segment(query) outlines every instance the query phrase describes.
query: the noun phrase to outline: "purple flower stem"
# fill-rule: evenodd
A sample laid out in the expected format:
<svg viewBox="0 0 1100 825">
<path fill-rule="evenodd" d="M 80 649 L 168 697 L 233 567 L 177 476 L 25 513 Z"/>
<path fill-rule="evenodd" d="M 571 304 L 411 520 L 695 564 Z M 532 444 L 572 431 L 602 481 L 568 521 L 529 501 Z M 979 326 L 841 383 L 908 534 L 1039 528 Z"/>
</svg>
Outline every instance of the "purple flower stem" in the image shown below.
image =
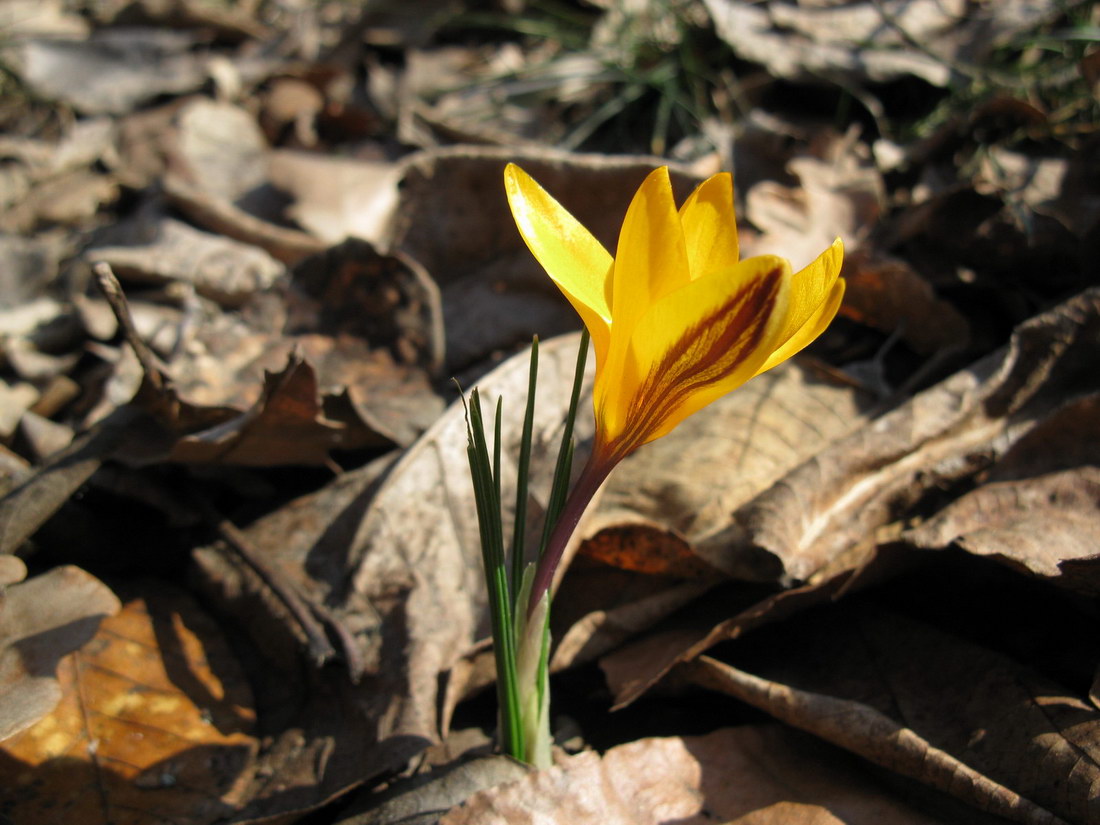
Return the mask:
<svg viewBox="0 0 1100 825">
<path fill-rule="evenodd" d="M 542 597 L 552 586 L 555 573 L 570 539 L 592 499 L 617 462 L 600 456 L 593 452 L 568 496 L 537 566 L 532 585 L 528 607 L 528 617 Z"/>
</svg>

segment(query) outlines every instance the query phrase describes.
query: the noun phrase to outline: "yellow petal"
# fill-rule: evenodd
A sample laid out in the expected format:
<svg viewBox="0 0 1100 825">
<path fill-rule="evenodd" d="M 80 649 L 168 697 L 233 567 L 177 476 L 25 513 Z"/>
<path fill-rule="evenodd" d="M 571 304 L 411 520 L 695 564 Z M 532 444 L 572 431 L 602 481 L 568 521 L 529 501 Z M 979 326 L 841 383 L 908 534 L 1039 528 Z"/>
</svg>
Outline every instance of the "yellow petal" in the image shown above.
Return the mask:
<svg viewBox="0 0 1100 825">
<path fill-rule="evenodd" d="M 608 409 L 614 421 L 616 406 L 610 395 L 620 395 L 633 381 L 628 360 L 629 343 L 634 326 L 655 300 L 690 281 L 683 235 L 673 196 L 668 167 L 659 167 L 647 176 L 635 194 L 629 206 L 621 228 L 613 270 L 611 341 L 603 369 L 598 371 L 593 395 L 597 410 Z"/>
<path fill-rule="evenodd" d="M 693 280 L 733 266 L 739 260 L 739 248 L 733 199 L 732 176 L 728 173 L 720 173 L 709 178 L 697 187 L 681 207 L 679 213 L 684 235 L 690 275 Z"/>
<path fill-rule="evenodd" d="M 521 168 L 511 163 L 505 168 L 504 179 L 508 202 L 520 233 L 532 253 L 576 310 L 591 333 L 598 364 L 605 361 L 610 339 L 611 308 L 609 295 L 613 262 L 611 256 L 593 235 Z"/>
<path fill-rule="evenodd" d="M 613 420 L 621 423 L 620 430 L 607 433 L 625 453 L 672 430 L 680 421 L 750 379 L 773 350 L 786 313 L 791 274 L 788 261 L 774 256 L 761 256 L 689 283 L 655 303 L 638 323 L 631 341 L 631 356 L 640 379 L 629 397 L 614 397 L 619 407 L 614 411 Z"/>
<path fill-rule="evenodd" d="M 612 316 L 616 325 L 622 324 L 622 328 L 616 335 L 626 335 L 636 321 L 655 300 L 690 281 L 683 233 L 675 206 L 667 167 L 660 167 L 649 174 L 637 191 L 626 213 L 617 246 L 612 295 Z"/>
<path fill-rule="evenodd" d="M 792 357 L 817 338 L 829 325 L 836 315 L 842 300 L 845 289 L 845 280 L 839 278 L 834 282 L 831 292 L 817 310 L 796 333 L 777 349 L 757 372 L 757 374 L 763 373 Z"/>
<path fill-rule="evenodd" d="M 785 344 L 797 335 L 802 343 L 790 352 L 791 356 L 810 342 L 813 337 L 804 340 L 801 334 L 812 317 L 818 313 L 823 304 L 831 296 L 840 271 L 843 259 L 843 243 L 838 237 L 817 259 L 793 276 L 789 308 L 779 339 L 780 346 L 786 349 Z"/>
</svg>

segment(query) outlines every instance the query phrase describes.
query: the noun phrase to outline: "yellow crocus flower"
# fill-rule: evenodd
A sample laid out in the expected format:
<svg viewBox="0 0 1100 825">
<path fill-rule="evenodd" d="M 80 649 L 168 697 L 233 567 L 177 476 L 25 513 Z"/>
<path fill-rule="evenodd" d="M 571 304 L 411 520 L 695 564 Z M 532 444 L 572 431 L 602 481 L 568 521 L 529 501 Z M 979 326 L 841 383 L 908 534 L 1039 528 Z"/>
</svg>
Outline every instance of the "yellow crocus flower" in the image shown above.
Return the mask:
<svg viewBox="0 0 1100 825">
<path fill-rule="evenodd" d="M 581 317 L 591 335 L 596 357 L 594 396 L 596 431 L 592 458 L 580 486 L 598 486 L 618 461 L 645 443 L 665 435 L 688 416 L 754 377 L 793 356 L 816 338 L 834 318 L 844 293 L 844 280 L 838 277 L 844 250 L 839 238 L 805 268 L 793 274 L 788 260 L 768 254 L 740 260 L 731 175 L 722 172 L 703 181 L 677 211 L 667 166 L 648 174 L 627 209 L 614 259 L 586 228 L 518 166 L 509 163 L 504 174 L 507 197 L 518 228 L 528 247 Z"/>
</svg>

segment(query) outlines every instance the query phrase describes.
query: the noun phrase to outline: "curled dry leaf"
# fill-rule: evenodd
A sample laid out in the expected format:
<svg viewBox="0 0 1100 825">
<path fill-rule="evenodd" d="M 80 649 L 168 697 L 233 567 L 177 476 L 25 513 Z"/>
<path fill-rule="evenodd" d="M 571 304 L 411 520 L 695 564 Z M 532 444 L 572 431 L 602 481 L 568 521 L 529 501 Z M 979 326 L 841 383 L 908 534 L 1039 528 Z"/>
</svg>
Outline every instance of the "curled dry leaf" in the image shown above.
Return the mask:
<svg viewBox="0 0 1100 825">
<path fill-rule="evenodd" d="M 182 435 L 172 448 L 171 460 L 200 463 L 226 463 L 261 466 L 322 464 L 327 461 L 329 450 L 344 445 L 347 425 L 326 417 L 314 369 L 297 354 L 292 354 L 286 367 L 278 374 L 266 373 L 262 394 L 251 409 L 212 428 Z"/>
<path fill-rule="evenodd" d="M 1091 289 L 1018 327 L 1006 349 L 999 351 L 916 396 L 909 402 L 835 443 L 739 511 L 738 518 L 752 545 L 777 557 L 790 577 L 803 580 L 827 578 L 846 559 L 871 544 L 875 531 L 895 519 L 930 489 L 970 476 L 1004 454 L 1021 436 L 1068 399 L 1096 392 L 1098 375 L 1094 367 L 1100 348 L 1100 290 Z"/>
<path fill-rule="evenodd" d="M 921 622 L 873 608 L 836 608 L 815 613 L 813 618 L 773 628 L 731 648 L 737 667 L 703 656 L 680 670 L 702 685 L 728 693 L 787 722 L 993 814 L 1023 823 L 1090 822 L 1096 818 L 1100 716 L 1088 703 L 1042 675 L 1005 656 L 943 632 Z"/>
<path fill-rule="evenodd" d="M 105 585 L 81 569 L 70 566 L 60 567 L 21 583 L 22 576 L 13 562 L 18 560 L 5 555 L 5 588 L 0 594 L 0 739 L 7 739 L 33 725 L 52 711 L 64 694 L 56 675 L 58 664 L 66 655 L 86 644 L 92 637 L 102 619 L 117 612 L 120 606 L 117 598 Z"/>
<path fill-rule="evenodd" d="M 558 766 L 511 783 L 480 792 L 439 819 L 439 825 L 666 825 L 673 822 L 685 825 L 763 825 L 780 822 L 795 825 L 932 825 L 936 822 L 876 785 L 852 758 L 795 731 L 775 725 L 720 729 L 706 736 L 641 740 L 613 748 L 602 757 L 592 751 L 565 758 Z"/>
<path fill-rule="evenodd" d="M 438 287 L 419 263 L 403 253 L 381 254 L 368 242 L 352 239 L 294 267 L 285 332 L 294 335 L 316 365 L 325 386 L 343 388 L 365 422 L 397 444 L 408 445 L 438 417 L 443 405 L 429 383 L 443 365 L 444 332 Z"/>
<path fill-rule="evenodd" d="M 3 809 L 20 822 L 150 825 L 168 820 L 184 825 L 206 825 L 229 814 L 237 807 L 233 787 L 239 775 L 249 767 L 256 742 L 249 733 L 254 721 L 248 684 L 214 625 L 187 596 L 159 584 L 103 622 L 93 641 L 63 661 L 60 671 L 62 701 L 52 713 L 4 744 L 0 758 Z M 40 597 L 57 611 L 64 601 Z"/>
</svg>

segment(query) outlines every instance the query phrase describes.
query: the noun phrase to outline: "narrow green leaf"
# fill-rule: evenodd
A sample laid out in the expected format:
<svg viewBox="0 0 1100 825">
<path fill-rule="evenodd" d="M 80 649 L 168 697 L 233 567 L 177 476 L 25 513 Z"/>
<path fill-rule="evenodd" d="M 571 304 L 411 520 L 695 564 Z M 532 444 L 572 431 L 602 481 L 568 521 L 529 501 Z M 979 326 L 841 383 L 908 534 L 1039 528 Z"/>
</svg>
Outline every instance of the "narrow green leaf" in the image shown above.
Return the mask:
<svg viewBox="0 0 1100 825">
<path fill-rule="evenodd" d="M 581 336 L 570 402 L 557 458 L 540 546 L 540 558 L 545 549 L 551 533 L 564 505 L 568 491 L 574 450 L 573 433 L 586 362 L 590 338 L 588 331 L 584 329 Z"/>
<path fill-rule="evenodd" d="M 529 475 L 538 368 L 538 337 L 534 335 L 531 346 L 528 393 L 517 470 L 517 488 L 512 540 L 511 567 L 511 592 L 513 596 L 513 612 L 516 603 L 520 603 L 520 593 L 525 564 L 525 541 Z"/>
<path fill-rule="evenodd" d="M 470 435 L 468 454 L 475 495 L 489 603 L 497 676 L 497 691 L 500 710 L 501 744 L 503 751 L 522 760 L 525 747 L 516 668 L 516 643 L 513 624 L 512 601 L 509 595 L 508 573 L 505 565 L 499 486 L 499 455 L 500 403 L 497 408 L 497 447 L 491 460 L 486 440 L 479 393 L 477 389 L 471 392 L 468 408 L 468 428 Z"/>
</svg>

